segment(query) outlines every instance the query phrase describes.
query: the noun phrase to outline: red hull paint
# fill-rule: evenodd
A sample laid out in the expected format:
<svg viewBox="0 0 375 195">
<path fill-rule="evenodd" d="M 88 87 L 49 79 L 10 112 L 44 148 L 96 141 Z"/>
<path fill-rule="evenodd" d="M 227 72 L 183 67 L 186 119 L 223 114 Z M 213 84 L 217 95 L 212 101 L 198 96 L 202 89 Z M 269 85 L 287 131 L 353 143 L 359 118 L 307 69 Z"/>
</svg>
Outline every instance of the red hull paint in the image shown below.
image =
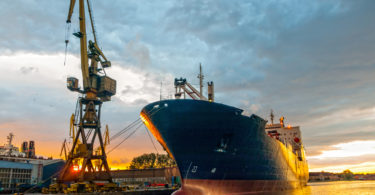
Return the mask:
<svg viewBox="0 0 375 195">
<path fill-rule="evenodd" d="M 173 193 L 173 195 L 215 195 L 219 194 L 232 195 L 240 195 L 251 194 L 255 192 L 259 192 L 282 191 L 299 187 L 304 185 L 297 181 L 293 182 L 292 181 L 270 180 L 208 180 L 188 179 L 183 180 L 183 185 L 181 189 Z"/>
</svg>

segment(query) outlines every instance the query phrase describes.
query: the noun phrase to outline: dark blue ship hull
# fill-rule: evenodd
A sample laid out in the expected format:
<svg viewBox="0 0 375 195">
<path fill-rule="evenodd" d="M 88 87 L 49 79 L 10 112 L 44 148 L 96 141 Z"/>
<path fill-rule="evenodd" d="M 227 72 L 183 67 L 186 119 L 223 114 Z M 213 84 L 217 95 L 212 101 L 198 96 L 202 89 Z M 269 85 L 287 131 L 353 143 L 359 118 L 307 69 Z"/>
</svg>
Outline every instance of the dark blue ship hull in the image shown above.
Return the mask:
<svg viewBox="0 0 375 195">
<path fill-rule="evenodd" d="M 306 184 L 306 174 L 307 167 L 293 166 L 290 161 L 294 159 L 278 141 L 266 135 L 265 130 L 266 121 L 256 115 L 246 116 L 242 115 L 242 110 L 222 104 L 196 100 L 166 100 L 147 105 L 141 113 L 146 125 L 153 134 L 163 146 L 176 160 L 183 182 L 183 189 L 185 194 L 192 193 L 214 194 L 239 193 L 254 191 L 265 191 L 285 189 Z"/>
</svg>

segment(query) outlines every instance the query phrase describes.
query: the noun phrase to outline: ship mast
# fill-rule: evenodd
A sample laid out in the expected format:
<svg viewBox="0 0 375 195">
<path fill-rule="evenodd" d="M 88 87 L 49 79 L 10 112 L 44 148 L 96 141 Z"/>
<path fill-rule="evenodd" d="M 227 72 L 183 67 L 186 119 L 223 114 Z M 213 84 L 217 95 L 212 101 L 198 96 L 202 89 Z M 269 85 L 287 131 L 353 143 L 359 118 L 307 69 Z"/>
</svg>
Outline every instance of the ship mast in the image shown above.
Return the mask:
<svg viewBox="0 0 375 195">
<path fill-rule="evenodd" d="M 200 72 L 198 76 L 200 83 L 200 92 L 199 90 L 200 95 L 200 99 L 203 100 L 202 96 L 203 98 L 203 82 L 204 76 L 202 72 L 202 67 L 200 62 L 199 69 L 200 67 Z"/>
<path fill-rule="evenodd" d="M 13 133 L 10 133 L 8 137 L 7 135 L 8 145 L 9 146 L 13 145 L 12 144 L 12 142 L 14 135 Z"/>
</svg>

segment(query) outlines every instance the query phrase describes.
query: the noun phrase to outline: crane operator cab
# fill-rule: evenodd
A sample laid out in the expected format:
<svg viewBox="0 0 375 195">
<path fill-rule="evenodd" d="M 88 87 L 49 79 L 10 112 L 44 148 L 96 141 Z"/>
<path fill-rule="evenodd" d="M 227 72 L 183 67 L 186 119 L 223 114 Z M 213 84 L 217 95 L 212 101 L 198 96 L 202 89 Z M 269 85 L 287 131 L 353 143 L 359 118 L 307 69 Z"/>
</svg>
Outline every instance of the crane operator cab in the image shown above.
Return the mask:
<svg viewBox="0 0 375 195">
<path fill-rule="evenodd" d="M 78 79 L 74 77 L 68 77 L 67 80 L 67 88 L 71 90 L 72 91 L 79 91 L 80 88 L 78 86 Z"/>
</svg>

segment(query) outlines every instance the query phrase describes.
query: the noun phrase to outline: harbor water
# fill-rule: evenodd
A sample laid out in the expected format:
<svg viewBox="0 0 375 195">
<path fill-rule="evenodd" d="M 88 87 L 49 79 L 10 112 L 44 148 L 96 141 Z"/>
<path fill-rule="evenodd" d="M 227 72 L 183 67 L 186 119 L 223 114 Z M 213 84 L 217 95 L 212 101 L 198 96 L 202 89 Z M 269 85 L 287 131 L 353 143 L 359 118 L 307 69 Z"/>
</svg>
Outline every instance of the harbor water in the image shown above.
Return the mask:
<svg viewBox="0 0 375 195">
<path fill-rule="evenodd" d="M 373 181 L 344 181 L 322 182 L 316 182 L 308 183 L 308 185 L 300 189 L 291 190 L 289 191 L 277 192 L 269 193 L 271 192 L 259 193 L 251 193 L 251 195 L 255 194 L 258 195 L 375 195 L 375 180 Z M 129 193 L 120 192 L 116 193 L 106 193 L 109 194 L 136 194 L 134 193 Z M 160 193 L 153 193 L 156 194 L 164 194 L 166 195 L 171 193 L 169 192 L 164 192 L 160 191 Z M 30 195 L 40 195 L 35 193 L 30 193 Z M 145 194 L 154 194 L 152 193 L 142 193 Z"/>
<path fill-rule="evenodd" d="M 375 181 L 333 181 L 331 182 L 314 182 L 308 183 L 308 185 L 302 188 L 288 191 L 271 193 L 256 193 L 259 194 L 285 195 L 371 195 L 375 194 Z"/>
</svg>

